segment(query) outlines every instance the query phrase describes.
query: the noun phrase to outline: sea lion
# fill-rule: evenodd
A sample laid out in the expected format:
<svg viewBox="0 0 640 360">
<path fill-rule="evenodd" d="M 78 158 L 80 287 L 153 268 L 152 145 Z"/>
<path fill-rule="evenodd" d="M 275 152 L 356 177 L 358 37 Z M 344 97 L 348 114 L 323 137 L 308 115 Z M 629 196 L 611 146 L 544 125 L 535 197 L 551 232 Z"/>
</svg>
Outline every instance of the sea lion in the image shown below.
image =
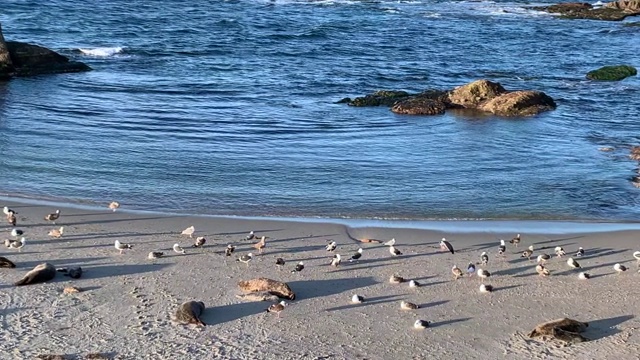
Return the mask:
<svg viewBox="0 0 640 360">
<path fill-rule="evenodd" d="M 265 291 L 266 292 L 259 292 L 244 294 L 240 294 L 236 295 L 237 298 L 245 301 L 249 301 L 253 302 L 258 301 L 265 301 L 274 302 L 279 300 L 278 296 L 271 294 L 270 293 Z"/>
<path fill-rule="evenodd" d="M 38 265 L 32 270 L 27 273 L 23 278 L 13 284 L 16 286 L 19 286 L 44 282 L 48 281 L 54 278 L 56 274 L 56 268 L 52 265 L 48 263 L 43 263 Z"/>
<path fill-rule="evenodd" d="M 205 306 L 203 302 L 189 301 L 180 305 L 178 309 L 175 314 L 175 320 L 181 323 L 186 324 L 194 324 L 202 326 L 206 326 L 206 324 L 199 318 L 205 309 Z"/>
<path fill-rule="evenodd" d="M 590 341 L 578 333 L 574 332 L 567 331 L 557 327 L 554 327 L 552 331 L 551 335 L 553 339 L 565 342 L 567 344 L 572 344 L 584 342 Z"/>
<path fill-rule="evenodd" d="M 239 288 L 244 292 L 261 292 L 266 291 L 281 298 L 292 300 L 296 299 L 295 298 L 295 294 L 286 283 L 281 282 L 266 278 L 259 278 L 246 281 L 240 281 L 238 284 Z"/>
<path fill-rule="evenodd" d="M 529 335 L 530 338 L 533 338 L 541 336 L 553 336 L 553 330 L 557 328 L 566 332 L 579 333 L 585 331 L 588 326 L 588 323 L 580 322 L 576 320 L 566 318 L 562 318 L 543 323 L 536 326 L 532 332 Z"/>
<path fill-rule="evenodd" d="M 81 277 L 83 272 L 82 268 L 80 267 L 74 267 L 69 269 L 65 275 L 66 276 L 68 276 L 74 279 L 77 279 Z"/>
<path fill-rule="evenodd" d="M 16 266 L 15 264 L 6 258 L 4 257 L 0 257 L 0 268 L 15 268 Z"/>
</svg>

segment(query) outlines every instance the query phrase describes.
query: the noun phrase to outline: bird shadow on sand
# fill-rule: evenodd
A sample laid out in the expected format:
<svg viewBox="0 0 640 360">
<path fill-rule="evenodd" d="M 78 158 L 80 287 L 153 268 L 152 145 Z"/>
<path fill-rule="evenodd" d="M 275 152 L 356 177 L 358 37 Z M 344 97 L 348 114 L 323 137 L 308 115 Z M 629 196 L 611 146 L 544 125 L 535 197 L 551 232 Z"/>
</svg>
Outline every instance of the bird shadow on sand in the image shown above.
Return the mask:
<svg viewBox="0 0 640 360">
<path fill-rule="evenodd" d="M 461 322 L 463 322 L 473 319 L 468 317 L 466 318 L 461 318 L 448 320 L 436 322 L 432 322 L 429 327 L 437 327 L 444 326 Z"/>
<path fill-rule="evenodd" d="M 529 269 L 534 269 L 535 271 L 535 263 L 531 263 L 527 262 L 527 265 L 522 266 L 515 268 L 507 269 L 503 269 L 495 271 L 493 275 L 515 275 L 523 272 L 528 270 Z"/>
<path fill-rule="evenodd" d="M 271 243 L 275 243 L 291 241 L 295 240 L 304 241 L 311 239 L 322 238 L 327 238 L 336 236 L 340 236 L 343 234 L 326 234 L 322 235 L 314 235 L 310 236 L 294 237 L 279 239 L 269 240 L 266 242 Z M 328 242 L 325 242 L 321 243 L 315 243 L 308 245 L 311 247 L 316 247 L 314 246 L 322 247 L 326 247 L 327 243 Z"/>
<path fill-rule="evenodd" d="M 132 265 L 109 265 L 87 266 L 85 272 L 83 272 L 83 278 L 92 279 L 110 277 L 122 276 L 146 273 L 149 272 L 157 271 L 172 265 L 173 264 L 164 264 L 154 263 L 156 264 Z"/>
<path fill-rule="evenodd" d="M 381 296 L 369 298 L 366 298 L 364 302 L 359 304 L 352 304 L 346 305 L 325 309 L 325 311 L 329 312 L 345 310 L 364 307 L 371 305 L 393 302 L 397 301 L 397 298 L 404 295 L 387 295 L 385 296 Z"/>
<path fill-rule="evenodd" d="M 214 235 L 219 236 L 241 235 L 244 235 L 242 239 L 242 240 L 246 240 L 247 239 L 245 237 L 249 234 L 250 230 L 246 231 L 232 232 L 214 233 Z M 263 229 L 253 230 L 257 237 L 258 236 L 263 236 L 259 233 L 265 233 L 282 231 L 286 229 L 280 228 L 282 229 Z"/>
<path fill-rule="evenodd" d="M 624 315 L 615 317 L 602 319 L 588 322 L 588 326 L 584 334 L 585 337 L 592 340 L 596 340 L 611 336 L 621 332 L 621 330 L 614 328 L 625 322 L 634 318 L 634 315 Z"/>
<path fill-rule="evenodd" d="M 550 239 L 533 243 L 535 245 L 537 245 L 549 243 L 555 243 L 563 241 L 579 239 L 586 237 L 584 235 L 580 235 L 578 236 L 568 237 L 564 238 L 560 238 Z M 567 244 L 565 243 L 563 244 L 557 244 L 561 246 L 566 246 L 571 244 Z"/>
<path fill-rule="evenodd" d="M 48 262 L 57 267 L 70 266 L 74 265 L 85 266 L 87 263 L 100 261 L 103 260 L 108 259 L 108 257 L 86 257 L 84 258 L 80 258 L 58 259 L 50 259 L 46 261 L 40 260 L 36 261 L 32 261 L 17 263 L 17 267 L 24 268 L 32 268 L 44 262 Z"/>
<path fill-rule="evenodd" d="M 419 303 L 419 307 L 420 309 L 429 308 L 445 304 L 449 302 L 449 300 L 442 300 L 440 301 L 436 301 L 428 303 L 420 304 Z"/>
<path fill-rule="evenodd" d="M 377 281 L 372 277 L 361 277 L 359 278 L 331 279 L 323 280 L 301 280 L 288 282 L 288 284 L 292 290 L 296 293 L 296 299 L 299 300 L 308 299 L 333 295 L 377 284 Z"/>
<path fill-rule="evenodd" d="M 167 219 L 167 216 L 161 216 L 138 218 L 121 218 L 115 219 L 95 220 L 75 222 L 64 222 L 65 215 L 64 214 L 59 218 L 62 220 L 56 221 L 56 224 L 48 224 L 54 226 L 68 226 L 89 225 L 98 224 L 115 223 L 122 222 L 143 221 L 163 219 Z"/>
<path fill-rule="evenodd" d="M 611 262 L 605 263 L 595 264 L 591 266 L 585 266 L 580 269 L 580 271 L 589 271 L 595 269 L 606 267 L 611 267 L 610 271 L 614 272 L 613 267 L 616 263 L 624 264 L 624 261 L 613 261 Z"/>
<path fill-rule="evenodd" d="M 493 292 L 498 292 L 507 290 L 516 288 L 521 287 L 524 285 L 522 284 L 516 284 L 518 285 L 513 285 L 507 286 L 497 287 L 499 286 L 494 287 Z"/>
<path fill-rule="evenodd" d="M 264 312 L 268 308 L 271 303 L 267 302 L 244 302 L 242 303 L 238 303 L 206 308 L 201 317 L 202 321 L 209 326 L 210 325 L 217 325 L 236 320 L 249 316 L 255 315 Z"/>
<path fill-rule="evenodd" d="M 584 259 L 588 259 L 593 257 L 597 255 L 599 257 L 618 254 L 623 253 L 630 251 L 630 249 L 622 249 L 602 248 L 592 248 L 594 249 L 589 249 L 587 254 L 585 254 L 585 256 L 573 258 L 577 260 Z"/>
</svg>

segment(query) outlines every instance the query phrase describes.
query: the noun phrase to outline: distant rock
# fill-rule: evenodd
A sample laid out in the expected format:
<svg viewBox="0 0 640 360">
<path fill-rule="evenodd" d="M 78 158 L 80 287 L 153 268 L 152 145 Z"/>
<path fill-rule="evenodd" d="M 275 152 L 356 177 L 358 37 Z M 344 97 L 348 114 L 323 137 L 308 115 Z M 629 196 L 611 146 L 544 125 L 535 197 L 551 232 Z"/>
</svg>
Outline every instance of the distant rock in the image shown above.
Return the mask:
<svg viewBox="0 0 640 360">
<path fill-rule="evenodd" d="M 397 101 L 406 99 L 411 95 L 404 91 L 393 91 L 381 90 L 365 96 L 363 97 L 358 97 L 349 101 L 347 105 L 359 107 L 372 106 L 390 106 L 394 105 Z"/>
<path fill-rule="evenodd" d="M 2 32 L 1 23 L 0 25 L 0 80 L 7 80 L 11 77 L 15 70 L 12 63 L 8 48 L 4 39 Z"/>
<path fill-rule="evenodd" d="M 530 7 L 530 9 L 561 15 L 560 17 L 568 19 L 586 19 L 612 21 L 620 21 L 629 16 L 633 16 L 640 15 L 640 10 L 638 5 L 640 0 L 623 0 L 614 2 L 607 3 L 600 7 L 595 7 L 588 3 L 573 2 L 569 3 L 563 3 L 547 6 L 538 6 Z"/>
<path fill-rule="evenodd" d="M 605 66 L 587 73 L 586 78 L 590 80 L 613 81 L 617 81 L 622 80 L 628 77 L 637 75 L 637 69 L 631 66 L 627 65 L 618 65 L 616 66 Z"/>
<path fill-rule="evenodd" d="M 478 80 L 468 84 L 460 86 L 449 92 L 449 100 L 452 104 L 456 104 L 466 108 L 477 108 L 482 103 L 505 93 L 506 91 L 499 83 L 495 83 L 484 79 L 482 80 Z"/>
<path fill-rule="evenodd" d="M 501 116 L 529 116 L 536 115 L 542 112 L 552 110 L 556 108 L 554 100 L 543 92 L 535 91 L 515 91 L 499 95 L 488 101 L 480 106 L 481 110 Z"/>
</svg>

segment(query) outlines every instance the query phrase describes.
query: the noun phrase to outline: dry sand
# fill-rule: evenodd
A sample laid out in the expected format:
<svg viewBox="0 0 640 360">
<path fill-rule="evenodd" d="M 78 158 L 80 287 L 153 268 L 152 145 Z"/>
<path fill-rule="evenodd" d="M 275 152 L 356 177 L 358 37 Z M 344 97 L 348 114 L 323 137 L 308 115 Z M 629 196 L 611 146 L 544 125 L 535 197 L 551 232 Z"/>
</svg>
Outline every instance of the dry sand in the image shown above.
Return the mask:
<svg viewBox="0 0 640 360">
<path fill-rule="evenodd" d="M 4 202 L 18 212 L 18 228 L 23 229 L 29 242 L 20 252 L 2 247 L 0 253 L 17 264 L 16 269 L 0 269 L 0 359 L 33 359 L 40 354 L 63 354 L 80 360 L 90 353 L 101 353 L 115 359 L 560 359 L 640 359 L 639 275 L 633 251 L 640 250 L 639 231 L 624 231 L 547 235 L 545 227 L 525 234 L 518 250 L 508 244 L 506 258 L 497 257 L 498 238 L 511 239 L 515 233 L 497 232 L 458 233 L 402 228 L 350 228 L 342 224 L 159 215 L 95 210 L 64 208 L 56 226 L 49 224 L 42 218 L 57 207 Z M 238 281 L 262 276 L 287 282 L 298 296 L 279 316 L 265 312 L 269 302 L 243 302 L 236 297 Z M 594 341 L 569 346 L 536 341 L 524 337 L 537 323 L 560 317 L 570 317 L 591 324 L 584 335 Z M 532 244 L 537 248 L 533 256 L 562 245 L 571 255 L 582 245 L 588 254 L 578 261 L 594 278 L 581 281 L 566 265 L 566 258 L 549 260 L 550 278 L 537 277 L 534 263 L 520 258 L 520 251 Z M 35 266 L 45 260 L 58 267 L 81 266 L 86 271 L 81 279 L 73 280 L 60 274 L 49 283 L 17 287 L 10 285 Z M 489 295 L 477 292 L 481 281 L 476 277 L 454 280 L 450 270 L 454 263 L 464 270 L 469 261 L 479 261 L 481 251 L 489 251 L 491 277 L 486 281 L 497 289 Z M 207 328 L 177 325 L 170 318 L 180 303 L 190 300 L 202 301 L 207 305 L 203 318 Z M 249 230 L 269 237 L 264 255 L 256 256 L 248 267 L 235 261 L 238 256 L 254 250 L 251 241 L 243 240 Z M 324 248 L 329 238 L 339 243 L 337 252 L 347 258 L 361 246 L 365 252 L 358 264 L 345 261 L 337 269 L 329 266 L 331 256 Z M 394 237 L 403 256 L 391 257 L 385 245 L 357 243 L 354 238 L 390 239 Z M 179 234 L 183 229 L 194 224 L 197 236 L 207 237 L 205 248 L 190 248 L 193 240 Z M 393 273 L 422 282 L 423 286 L 412 290 L 407 283 L 393 285 L 387 281 Z M 458 250 L 455 255 L 440 250 L 437 243 L 444 235 Z M 412 329 L 416 319 L 433 321 L 432 327 L 421 331 Z M 135 245 L 121 256 L 113 245 L 115 240 Z M 417 311 L 404 311 L 399 308 L 402 299 L 421 305 Z M 50 239 L 46 233 L 60 226 L 66 227 L 62 239 Z M 229 242 L 238 246 L 233 258 L 224 258 L 223 251 Z M 61 294 L 64 287 L 71 284 L 84 290 L 76 294 Z M 170 249 L 176 241 L 186 248 L 186 255 L 178 255 Z M 149 251 L 165 251 L 166 258 L 147 260 Z M 612 270 L 617 261 L 631 269 L 619 275 Z M 306 267 L 302 273 L 290 273 L 297 261 L 304 261 Z M 350 304 L 353 293 L 366 297 L 363 304 Z M 0 241 L 9 238 L 10 229 L 3 221 Z M 281 271 L 275 265 L 276 256 L 288 262 Z"/>
</svg>

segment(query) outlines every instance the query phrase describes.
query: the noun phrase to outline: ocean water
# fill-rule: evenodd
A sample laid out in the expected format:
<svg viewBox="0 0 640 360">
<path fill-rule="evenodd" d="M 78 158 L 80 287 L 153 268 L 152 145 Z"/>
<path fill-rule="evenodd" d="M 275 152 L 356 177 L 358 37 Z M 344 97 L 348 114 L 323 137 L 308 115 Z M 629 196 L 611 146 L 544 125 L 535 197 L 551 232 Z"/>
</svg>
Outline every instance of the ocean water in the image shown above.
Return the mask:
<svg viewBox="0 0 640 360">
<path fill-rule="evenodd" d="M 611 84 L 586 81 L 586 72 L 604 65 L 626 63 L 640 67 L 640 27 L 625 27 L 623 22 L 569 21 L 525 8 L 527 2 L 413 0 L 409 1 L 263 1 L 259 0 L 134 2 L 128 1 L 66 0 L 40 1 L 2 0 L 0 18 L 6 39 L 41 44 L 92 66 L 93 72 L 43 76 L 0 83 L 0 195 L 104 206 L 114 199 L 131 209 L 219 215 L 317 217 L 372 219 L 531 219 L 636 220 L 640 214 L 640 190 L 632 185 L 639 165 L 627 157 L 631 145 L 640 144 L 640 79 L 635 77 Z M 342 98 L 359 96 L 381 89 L 415 91 L 450 88 L 481 78 L 499 82 L 508 89 L 541 89 L 557 101 L 557 110 L 526 119 L 509 119 L 452 112 L 436 117 L 399 116 L 385 107 L 357 108 L 335 103 Z M 612 152 L 598 151 L 603 145 L 617 148 Z"/>
</svg>

